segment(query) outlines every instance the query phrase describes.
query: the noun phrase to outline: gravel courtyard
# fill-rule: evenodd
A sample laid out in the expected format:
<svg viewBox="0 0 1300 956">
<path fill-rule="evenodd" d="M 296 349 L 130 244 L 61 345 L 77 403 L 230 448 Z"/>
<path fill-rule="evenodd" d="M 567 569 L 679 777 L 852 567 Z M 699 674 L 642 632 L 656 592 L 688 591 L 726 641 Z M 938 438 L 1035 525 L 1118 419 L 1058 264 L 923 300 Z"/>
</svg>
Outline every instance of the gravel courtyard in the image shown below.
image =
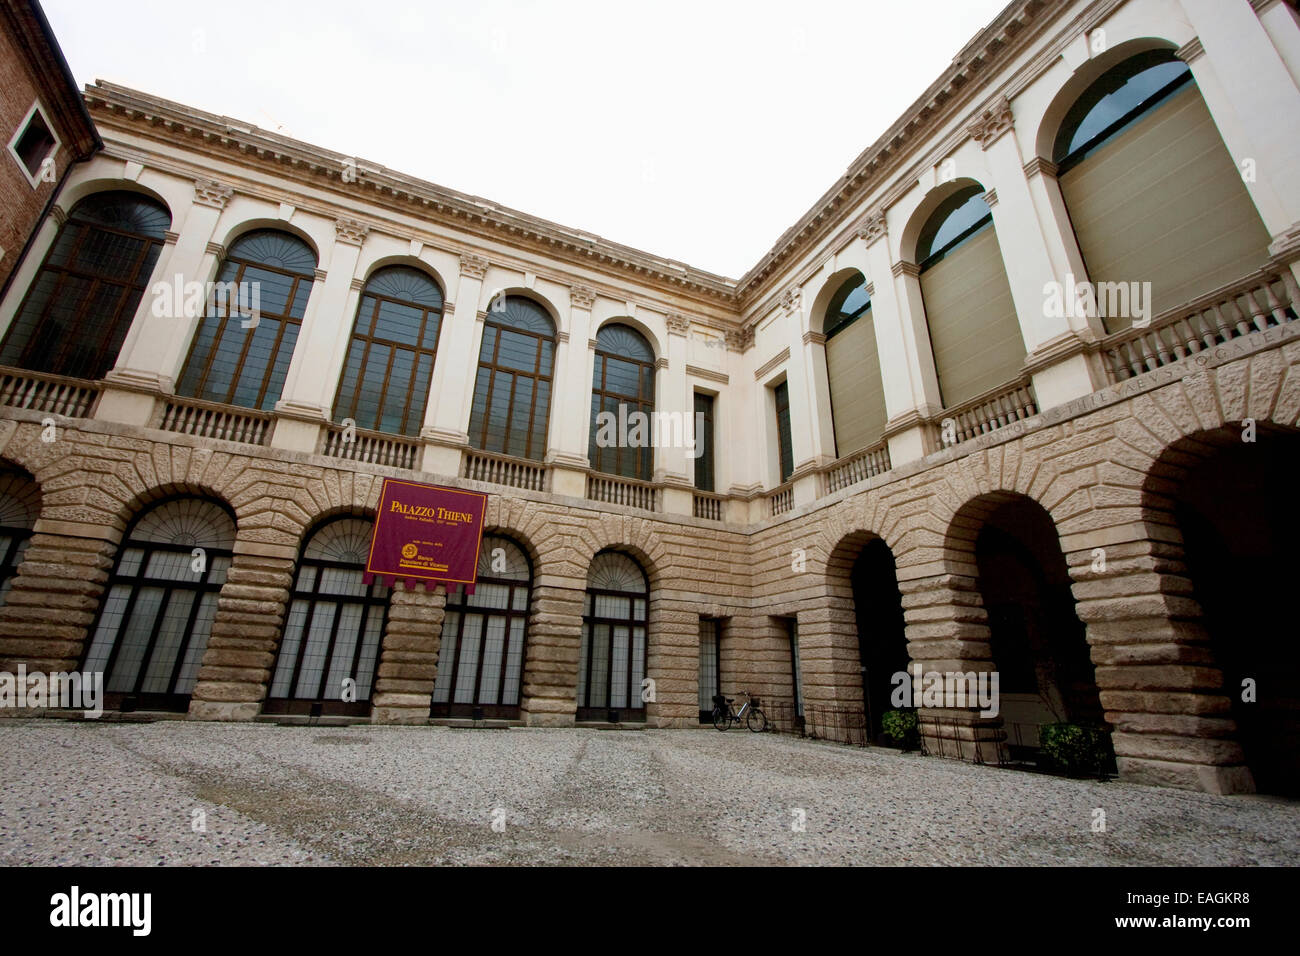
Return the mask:
<svg viewBox="0 0 1300 956">
<path fill-rule="evenodd" d="M 445 728 L 309 727 L 169 721 L 147 724 L 6 720 L 0 722 L 0 864 L 718 864 L 1292 864 L 1300 847 L 1300 804 L 1257 797 L 1222 797 L 1121 784 L 1066 780 L 877 750 L 861 750 L 741 731 L 462 730 Z M 1105 832 L 1092 831 L 1095 808 L 1105 810 Z"/>
</svg>

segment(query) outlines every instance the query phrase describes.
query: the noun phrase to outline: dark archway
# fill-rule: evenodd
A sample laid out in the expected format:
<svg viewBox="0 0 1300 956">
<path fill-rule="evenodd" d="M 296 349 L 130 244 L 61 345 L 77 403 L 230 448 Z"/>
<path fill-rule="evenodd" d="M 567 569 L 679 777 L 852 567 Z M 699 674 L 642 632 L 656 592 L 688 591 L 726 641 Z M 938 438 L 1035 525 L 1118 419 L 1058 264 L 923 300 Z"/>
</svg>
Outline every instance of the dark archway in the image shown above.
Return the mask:
<svg viewBox="0 0 1300 956">
<path fill-rule="evenodd" d="M 1076 613 L 1068 569 L 1051 516 L 1038 504 L 1024 496 L 1013 496 L 993 505 L 981 522 L 974 547 L 980 593 L 988 619 L 990 653 L 999 677 L 1000 708 L 1011 758 L 1029 757 L 1038 747 L 1038 727 L 1045 723 L 1065 721 L 1087 725 L 1101 725 L 1105 720 L 1084 627 Z"/>
<path fill-rule="evenodd" d="M 1187 572 L 1207 630 L 1214 659 L 1223 672 L 1223 694 L 1229 699 L 1245 758 L 1260 792 L 1300 797 L 1300 647 L 1294 621 L 1293 549 L 1300 538 L 1300 511 L 1278 496 L 1300 472 L 1300 431 L 1260 425 L 1252 442 L 1243 440 L 1242 426 L 1224 427 L 1177 443 L 1162 459 L 1185 462 L 1196 456 L 1169 485 L 1172 513 L 1184 543 Z M 1253 682 L 1253 701 L 1244 686 L 1245 680 Z"/>
<path fill-rule="evenodd" d="M 894 557 L 888 545 L 881 538 L 874 538 L 863 546 L 854 562 L 850 578 L 856 619 L 863 699 L 870 740 L 876 740 L 882 733 L 881 718 L 891 707 L 890 698 L 895 685 L 893 675 L 907 671 L 909 660 L 903 613 Z"/>
</svg>

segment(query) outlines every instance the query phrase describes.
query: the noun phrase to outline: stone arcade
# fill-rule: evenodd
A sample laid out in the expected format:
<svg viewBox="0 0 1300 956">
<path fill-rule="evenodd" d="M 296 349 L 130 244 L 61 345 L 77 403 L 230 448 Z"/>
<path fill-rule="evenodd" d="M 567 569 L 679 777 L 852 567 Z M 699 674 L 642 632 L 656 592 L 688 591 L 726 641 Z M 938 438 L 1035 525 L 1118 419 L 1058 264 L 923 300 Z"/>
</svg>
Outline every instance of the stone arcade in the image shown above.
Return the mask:
<svg viewBox="0 0 1300 956">
<path fill-rule="evenodd" d="M 222 117 L 103 82 L 83 92 L 102 146 L 53 185 L 23 171 L 41 159 L 33 108 L 7 118 L 26 151 L 5 157 L 26 206 L 50 201 L 21 255 L 6 256 L 0 337 L 0 670 L 104 672 L 105 706 L 227 721 L 323 714 L 390 724 L 469 719 L 564 727 L 581 722 L 697 727 L 714 693 L 750 688 L 773 714 L 861 713 L 874 734 L 896 673 L 915 670 L 998 679 L 998 714 L 974 701 L 921 713 L 929 748 L 987 762 L 1036 747 L 1038 725 L 1054 719 L 1107 722 L 1123 779 L 1219 792 L 1300 792 L 1300 651 L 1275 622 L 1294 618 L 1291 550 L 1300 530 L 1289 492 L 1300 460 L 1300 188 L 1300 18 L 1282 0 L 1014 0 L 747 274 L 731 280 Z M 474 593 L 362 580 L 370 529 L 384 477 L 445 484 L 487 494 L 485 534 Z M 666 414 L 696 423 L 692 442 L 597 442 L 598 422 Z M 1063 308 L 1049 290 L 1138 283 L 1142 308 Z M 211 297 L 197 315 L 176 304 L 186 287 L 260 288 L 258 322 L 241 322 L 237 297 Z"/>
</svg>

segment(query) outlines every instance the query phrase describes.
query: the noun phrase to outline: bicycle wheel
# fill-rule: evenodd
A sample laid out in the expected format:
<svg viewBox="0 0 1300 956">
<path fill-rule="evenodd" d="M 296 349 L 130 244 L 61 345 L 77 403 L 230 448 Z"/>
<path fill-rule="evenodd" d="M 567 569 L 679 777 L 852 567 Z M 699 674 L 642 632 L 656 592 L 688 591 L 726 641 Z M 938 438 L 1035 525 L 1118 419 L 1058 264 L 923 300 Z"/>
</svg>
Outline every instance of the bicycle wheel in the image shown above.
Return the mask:
<svg viewBox="0 0 1300 956">
<path fill-rule="evenodd" d="M 731 722 L 731 717 L 730 712 L 721 708 L 715 708 L 713 716 L 714 718 L 713 723 L 715 728 L 719 731 L 725 731 L 729 729 Z"/>
<path fill-rule="evenodd" d="M 747 715 L 747 726 L 751 732 L 760 733 L 766 730 L 767 726 L 767 721 L 764 713 L 759 708 L 752 708 Z"/>
</svg>

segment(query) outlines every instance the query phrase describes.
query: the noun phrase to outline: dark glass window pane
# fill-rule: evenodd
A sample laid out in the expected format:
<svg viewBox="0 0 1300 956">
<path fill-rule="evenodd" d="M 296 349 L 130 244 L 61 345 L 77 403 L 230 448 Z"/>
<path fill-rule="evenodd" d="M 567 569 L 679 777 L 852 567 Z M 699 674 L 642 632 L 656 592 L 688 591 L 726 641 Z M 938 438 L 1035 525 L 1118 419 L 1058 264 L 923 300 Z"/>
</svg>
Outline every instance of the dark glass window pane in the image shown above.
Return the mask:
<svg viewBox="0 0 1300 956">
<path fill-rule="evenodd" d="M 198 330 L 178 390 L 181 394 L 252 408 L 271 409 L 279 400 L 314 276 L 316 260 L 310 246 L 290 234 L 269 230 L 251 232 L 234 242 L 220 272 L 220 282 L 226 284 L 214 291 Z M 248 317 L 238 309 L 256 302 L 260 311 L 258 325 L 245 328 Z M 214 350 L 206 347 L 215 336 L 218 343 Z"/>
<path fill-rule="evenodd" d="M 95 194 L 77 203 L 59 232 L 0 347 L 0 363 L 80 378 L 99 378 L 116 362 L 117 354 L 146 289 L 171 220 L 166 208 L 142 195 L 123 191 Z"/>
<path fill-rule="evenodd" d="M 714 397 L 700 393 L 694 393 L 694 406 L 695 420 L 693 424 L 696 445 L 694 450 L 699 454 L 694 462 L 695 487 L 701 491 L 715 491 L 713 436 L 713 419 Z"/>
<path fill-rule="evenodd" d="M 472 445 L 485 450 L 538 460 L 545 455 L 547 409 L 541 396 L 549 397 L 549 384 L 554 344 L 554 324 L 542 308 L 530 300 L 516 296 L 506 296 L 501 308 L 490 308 L 485 324 L 470 420 L 470 438 Z"/>
<path fill-rule="evenodd" d="M 793 470 L 792 440 L 789 410 L 788 383 L 783 382 L 774 388 L 778 428 L 778 445 L 781 482 L 785 483 L 789 478 Z"/>
</svg>

